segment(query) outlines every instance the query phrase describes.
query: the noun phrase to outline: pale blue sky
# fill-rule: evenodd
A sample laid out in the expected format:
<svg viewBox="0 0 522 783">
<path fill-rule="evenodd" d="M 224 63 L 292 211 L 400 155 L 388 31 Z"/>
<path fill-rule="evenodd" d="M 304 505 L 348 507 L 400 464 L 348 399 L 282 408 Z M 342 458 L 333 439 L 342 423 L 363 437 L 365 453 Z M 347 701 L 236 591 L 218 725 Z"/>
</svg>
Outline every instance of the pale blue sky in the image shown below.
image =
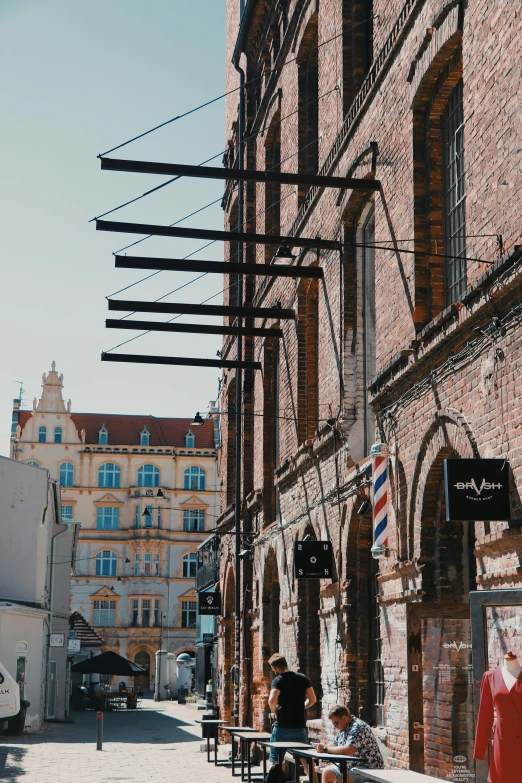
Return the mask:
<svg viewBox="0 0 522 783">
<path fill-rule="evenodd" d="M 72 398 L 72 410 L 190 416 L 216 396 L 219 372 L 206 369 L 101 363 L 99 354 L 136 333 L 105 329 L 104 318 L 119 316 L 108 313 L 105 297 L 146 275 L 146 271 L 115 270 L 111 253 L 136 240 L 138 236 L 97 232 L 87 220 L 159 184 L 164 178 L 101 171 L 96 154 L 224 92 L 225 0 L 0 0 L 1 123 L 0 128 L 0 257 L 1 261 L 0 312 L 2 336 L 0 400 L 0 453 L 8 454 L 12 399 L 19 395 L 15 379 L 24 381 L 26 408 L 40 392 L 41 376 L 54 359 L 65 380 L 64 396 Z M 122 149 L 112 156 L 197 164 L 224 149 L 223 100 Z M 168 224 L 220 197 L 224 183 L 183 179 L 106 219 Z M 221 341 L 219 337 L 149 334 L 125 348 L 130 352 L 214 358 Z M 190 280 L 191 274 L 162 272 L 151 280 L 122 294 L 119 298 L 154 299 Z M 203 242 L 154 238 L 135 247 L 135 254 L 181 257 L 201 246 Z M 222 277 L 209 275 L 169 300 L 199 302 L 222 289 Z M 219 203 L 181 225 L 222 229 L 222 213 Z M 222 260 L 223 244 L 217 243 L 195 257 Z"/>
</svg>

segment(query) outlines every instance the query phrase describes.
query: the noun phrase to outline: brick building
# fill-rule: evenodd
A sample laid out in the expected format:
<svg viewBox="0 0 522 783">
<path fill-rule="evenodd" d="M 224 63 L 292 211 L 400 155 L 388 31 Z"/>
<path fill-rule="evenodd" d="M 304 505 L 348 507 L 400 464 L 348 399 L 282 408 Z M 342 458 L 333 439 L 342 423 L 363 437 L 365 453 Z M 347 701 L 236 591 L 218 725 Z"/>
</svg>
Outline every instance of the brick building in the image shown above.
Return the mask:
<svg viewBox="0 0 522 783">
<path fill-rule="evenodd" d="M 245 356 L 262 362 L 262 371 L 243 375 L 242 530 L 253 532 L 252 558 L 243 560 L 241 720 L 267 726 L 267 697 L 271 678 L 267 660 L 278 649 L 311 678 L 321 700 L 309 727 L 324 736 L 328 708 L 339 699 L 380 731 L 390 763 L 453 779 L 455 754 L 473 776 L 469 743 L 473 736 L 470 672 L 470 591 L 516 587 L 521 581 L 521 530 L 508 522 L 445 523 L 443 460 L 448 457 L 505 458 L 510 464 L 511 519 L 522 516 L 518 486 L 522 479 L 522 432 L 517 375 L 522 362 L 520 209 L 522 191 L 518 35 L 522 28 L 521 10 L 508 0 L 270 0 L 248 0 L 240 27 L 238 0 L 228 0 L 227 88 L 237 88 L 239 76 L 231 61 L 234 54 L 246 77 L 245 167 L 366 178 L 369 189 L 346 190 L 246 184 L 244 231 L 339 241 L 339 250 L 293 250 L 296 264 L 322 266 L 322 282 L 244 277 L 244 304 L 293 308 L 297 320 L 280 322 L 283 339 L 246 338 Z M 372 559 L 371 481 L 369 448 L 377 440 L 390 447 L 390 508 L 388 554 L 381 560 Z M 220 585 L 225 605 L 219 633 L 221 708 L 228 718 L 232 705 L 233 623 L 235 574 L 231 537 L 223 536 Z M 226 371 L 223 384 L 222 475 L 224 486 L 222 530 L 233 524 L 235 480 L 234 371 Z M 334 543 L 336 575 L 332 581 L 293 579 L 293 542 L 307 535 Z M 228 97 L 226 166 L 237 166 L 237 91 Z M 226 227 L 237 230 L 237 188 L 229 181 L 224 200 Z M 245 245 L 245 261 L 270 264 L 278 246 Z M 422 669 L 456 671 L 435 694 Z M 234 359 L 236 342 L 227 337 L 221 354 Z M 235 279 L 229 275 L 226 300 L 235 304 Z M 407 660 L 416 650 L 422 658 L 414 673 Z M 229 242 L 227 258 L 235 257 L 237 246 Z"/>
</svg>

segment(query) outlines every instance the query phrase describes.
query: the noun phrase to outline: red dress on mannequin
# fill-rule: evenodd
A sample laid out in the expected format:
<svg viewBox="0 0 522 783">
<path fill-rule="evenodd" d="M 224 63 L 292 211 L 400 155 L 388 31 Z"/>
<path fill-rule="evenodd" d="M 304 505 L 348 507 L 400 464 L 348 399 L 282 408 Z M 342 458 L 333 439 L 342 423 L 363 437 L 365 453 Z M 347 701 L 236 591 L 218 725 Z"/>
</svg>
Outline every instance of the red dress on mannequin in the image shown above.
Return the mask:
<svg viewBox="0 0 522 783">
<path fill-rule="evenodd" d="M 502 666 L 484 673 L 481 684 L 481 695 L 475 741 L 474 758 L 480 760 L 485 758 L 489 745 L 494 719 L 494 711 L 496 711 L 496 717 L 493 744 L 490 750 L 489 783 L 522 783 L 522 673 L 518 678 L 510 692 L 506 686 L 502 672 Z"/>
</svg>

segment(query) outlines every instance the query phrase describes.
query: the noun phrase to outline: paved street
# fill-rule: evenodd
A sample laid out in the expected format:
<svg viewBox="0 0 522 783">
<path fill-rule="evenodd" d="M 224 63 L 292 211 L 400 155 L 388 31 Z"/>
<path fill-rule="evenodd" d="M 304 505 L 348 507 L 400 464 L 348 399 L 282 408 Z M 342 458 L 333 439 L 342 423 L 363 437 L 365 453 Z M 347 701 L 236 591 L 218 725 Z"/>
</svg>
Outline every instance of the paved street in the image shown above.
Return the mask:
<svg viewBox="0 0 522 783">
<path fill-rule="evenodd" d="M 104 713 L 104 740 L 103 751 L 96 751 L 96 712 L 73 713 L 74 724 L 46 724 L 42 731 L 17 737 L 0 737 L 0 781 L 23 783 L 109 783 L 115 781 L 143 782 L 148 781 L 195 781 L 203 777 L 206 783 L 230 783 L 232 779 L 229 767 L 217 767 L 206 762 L 206 753 L 200 752 L 201 728 L 194 722 L 202 713 L 190 707 L 180 706 L 175 702 L 162 702 L 157 705 L 151 700 L 143 700 L 141 710 Z M 220 748 L 223 758 L 226 748 Z"/>
</svg>

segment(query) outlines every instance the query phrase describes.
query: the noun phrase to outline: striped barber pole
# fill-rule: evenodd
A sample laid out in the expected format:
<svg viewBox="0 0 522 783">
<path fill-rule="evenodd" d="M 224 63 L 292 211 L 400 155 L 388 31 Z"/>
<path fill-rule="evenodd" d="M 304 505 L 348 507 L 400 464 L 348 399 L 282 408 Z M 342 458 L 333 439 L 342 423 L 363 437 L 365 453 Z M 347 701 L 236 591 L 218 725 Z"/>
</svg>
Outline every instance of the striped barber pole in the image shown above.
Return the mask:
<svg viewBox="0 0 522 783">
<path fill-rule="evenodd" d="M 385 556 L 388 542 L 388 503 L 389 489 L 388 462 L 389 448 L 386 444 L 379 443 L 372 445 L 370 452 L 372 459 L 373 499 L 373 536 L 372 557 L 377 558 Z"/>
</svg>

